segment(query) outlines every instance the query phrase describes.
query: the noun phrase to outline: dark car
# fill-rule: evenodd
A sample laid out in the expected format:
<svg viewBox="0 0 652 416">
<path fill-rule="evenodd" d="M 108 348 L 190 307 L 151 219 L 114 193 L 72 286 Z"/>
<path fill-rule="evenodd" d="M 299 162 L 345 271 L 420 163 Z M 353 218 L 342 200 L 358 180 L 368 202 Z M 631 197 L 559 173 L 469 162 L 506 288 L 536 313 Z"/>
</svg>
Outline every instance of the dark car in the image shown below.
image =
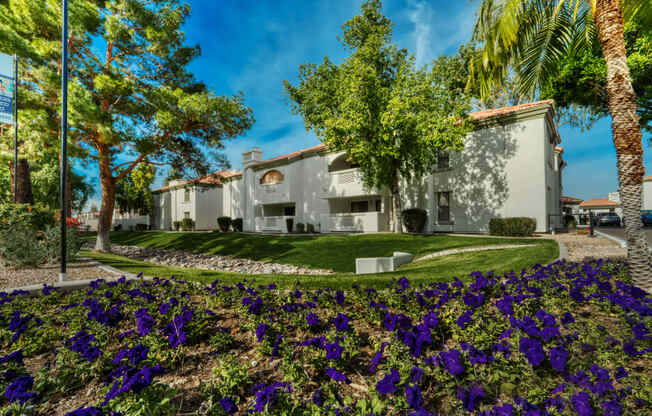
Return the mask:
<svg viewBox="0 0 652 416">
<path fill-rule="evenodd" d="M 621 219 L 616 213 L 610 212 L 608 213 L 602 213 L 598 214 L 594 221 L 596 226 L 621 226 Z"/>
<path fill-rule="evenodd" d="M 652 225 L 652 212 L 646 211 L 641 213 L 641 219 L 643 226 L 647 226 Z"/>
</svg>

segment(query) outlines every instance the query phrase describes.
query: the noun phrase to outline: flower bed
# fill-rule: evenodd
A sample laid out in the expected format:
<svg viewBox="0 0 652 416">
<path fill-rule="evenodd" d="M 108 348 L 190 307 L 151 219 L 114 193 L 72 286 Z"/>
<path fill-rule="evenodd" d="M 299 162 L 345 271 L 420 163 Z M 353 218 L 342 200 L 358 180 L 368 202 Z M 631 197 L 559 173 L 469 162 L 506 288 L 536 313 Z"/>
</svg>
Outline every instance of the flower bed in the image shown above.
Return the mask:
<svg viewBox="0 0 652 416">
<path fill-rule="evenodd" d="M 445 415 L 458 414 L 505 415 L 605 415 L 638 414 L 651 405 L 652 297 L 625 282 L 622 263 L 596 261 L 582 264 L 559 263 L 501 277 L 474 272 L 468 285 L 458 280 L 416 288 L 403 278 L 384 291 L 360 288 L 349 291 L 280 291 L 272 286 L 258 286 L 253 280 L 228 287 L 217 281 L 207 288 L 193 283 L 160 279 L 144 282 L 94 282 L 88 290 L 62 294 L 45 286 L 42 296 L 30 297 L 23 293 L 0 294 L 1 389 L 3 410 L 9 414 L 131 415 L 206 414 L 215 415 L 257 413 L 293 415 L 349 414 L 354 415 Z"/>
</svg>

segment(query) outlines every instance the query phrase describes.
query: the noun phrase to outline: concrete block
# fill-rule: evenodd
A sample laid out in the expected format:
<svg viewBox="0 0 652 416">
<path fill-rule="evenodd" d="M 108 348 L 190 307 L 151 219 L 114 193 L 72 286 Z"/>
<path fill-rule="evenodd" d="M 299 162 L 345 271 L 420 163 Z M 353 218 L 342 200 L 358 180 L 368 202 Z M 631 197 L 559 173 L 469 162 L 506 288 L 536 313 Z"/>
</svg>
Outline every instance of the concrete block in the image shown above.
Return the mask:
<svg viewBox="0 0 652 416">
<path fill-rule="evenodd" d="M 412 254 L 403 252 L 394 252 L 393 255 L 394 261 L 394 265 L 395 267 L 399 267 L 402 265 L 409 263 L 413 260 L 414 256 Z"/>
<path fill-rule="evenodd" d="M 394 263 L 394 257 L 377 257 L 373 258 L 356 258 L 356 274 L 367 274 L 380 273 L 387 272 L 395 270 Z"/>
</svg>

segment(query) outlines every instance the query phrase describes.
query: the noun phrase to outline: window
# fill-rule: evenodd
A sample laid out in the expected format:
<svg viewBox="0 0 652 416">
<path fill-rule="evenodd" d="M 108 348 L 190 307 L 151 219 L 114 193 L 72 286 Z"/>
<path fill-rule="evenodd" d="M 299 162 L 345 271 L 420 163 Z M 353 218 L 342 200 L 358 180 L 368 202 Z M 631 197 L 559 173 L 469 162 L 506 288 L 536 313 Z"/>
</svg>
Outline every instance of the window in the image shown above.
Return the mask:
<svg viewBox="0 0 652 416">
<path fill-rule="evenodd" d="M 352 201 L 351 204 L 351 212 L 353 213 L 357 213 L 368 212 L 369 208 L 369 204 L 368 201 Z"/>
<path fill-rule="evenodd" d="M 381 200 L 376 200 L 375 203 L 375 211 L 380 212 L 381 212 L 381 209 L 382 205 Z"/>
<path fill-rule="evenodd" d="M 184 202 L 190 202 L 190 189 L 186 188 L 184 191 Z"/>
<path fill-rule="evenodd" d="M 185 212 L 184 213 L 184 218 L 186 219 L 190 219 L 190 213 L 191 212 L 187 211 Z"/>
<path fill-rule="evenodd" d="M 261 185 L 269 185 L 283 182 L 284 178 L 284 176 L 280 171 L 276 170 L 272 170 L 267 172 L 261 177 L 260 182 Z"/>
<path fill-rule="evenodd" d="M 450 192 L 438 192 L 437 195 L 438 220 L 438 222 L 450 222 Z"/>
<path fill-rule="evenodd" d="M 295 216 L 295 206 L 287 206 L 285 207 L 284 208 L 284 216 Z"/>
<path fill-rule="evenodd" d="M 437 157 L 437 168 L 440 169 L 446 169 L 450 168 L 450 156 L 448 151 L 439 151 Z"/>
</svg>

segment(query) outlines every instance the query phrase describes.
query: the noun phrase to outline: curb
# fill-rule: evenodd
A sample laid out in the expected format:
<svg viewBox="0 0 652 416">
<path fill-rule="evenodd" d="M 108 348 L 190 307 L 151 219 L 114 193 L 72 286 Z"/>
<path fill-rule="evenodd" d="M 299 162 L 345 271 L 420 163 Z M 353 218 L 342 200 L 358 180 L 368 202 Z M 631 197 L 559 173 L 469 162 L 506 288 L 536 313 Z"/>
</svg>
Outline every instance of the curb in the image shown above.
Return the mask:
<svg viewBox="0 0 652 416">
<path fill-rule="evenodd" d="M 625 240 L 600 231 L 598 230 L 594 230 L 595 234 L 612 240 L 618 243 L 623 248 L 627 248 L 627 244 Z"/>
</svg>

